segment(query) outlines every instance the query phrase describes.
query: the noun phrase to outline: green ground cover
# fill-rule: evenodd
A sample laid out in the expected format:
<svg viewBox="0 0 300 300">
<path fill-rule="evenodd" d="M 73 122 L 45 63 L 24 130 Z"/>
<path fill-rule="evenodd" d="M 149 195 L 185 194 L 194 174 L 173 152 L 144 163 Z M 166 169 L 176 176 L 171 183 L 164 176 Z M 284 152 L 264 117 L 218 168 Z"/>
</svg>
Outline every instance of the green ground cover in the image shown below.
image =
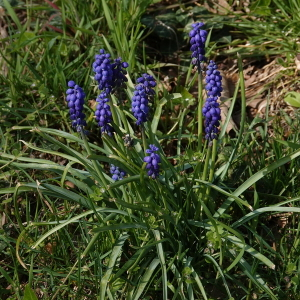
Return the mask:
<svg viewBox="0 0 300 300">
<path fill-rule="evenodd" d="M 294 0 L 284 4 L 276 0 L 202 2 L 145 0 L 31 1 L 24 2 L 0 0 L 0 114 L 0 299 L 114 299 L 118 300 L 159 299 L 300 299 L 300 239 L 299 234 L 300 172 L 298 71 L 295 62 L 299 49 L 299 0 Z M 234 63 L 238 71 L 226 120 L 221 126 L 217 139 L 208 142 L 204 137 L 204 120 L 202 108 L 207 95 L 203 93 L 205 72 L 198 72 L 191 63 L 190 38 L 191 24 L 204 21 L 208 36 L 205 46 L 207 59 L 225 63 L 229 60 Z M 264 114 L 250 117 L 246 110 L 247 100 L 243 68 L 251 61 L 260 66 L 271 58 L 284 68 L 275 80 L 284 82 L 285 99 L 295 107 L 290 115 L 283 109 L 276 115 L 270 114 L 272 104 L 280 100 L 273 97 L 274 86 L 265 85 L 267 106 Z M 114 130 L 113 134 L 101 133 L 94 116 L 99 92 L 92 65 L 100 49 L 104 49 L 114 59 L 120 57 L 128 63 L 126 84 L 108 99 L 112 114 L 110 124 Z M 150 104 L 148 121 L 136 126 L 136 116 L 132 108 L 132 99 L 138 79 L 144 73 L 154 76 L 156 84 Z M 86 131 L 74 129 L 71 125 L 66 92 L 69 80 L 74 80 L 85 92 Z M 150 144 L 157 147 L 159 174 L 153 178 L 146 173 Z M 112 180 L 110 172 L 111 164 L 127 172 L 121 180 Z M 226 128 L 234 111 L 240 116 L 237 126 L 228 135 Z M 285 75 L 291 77 L 287 84 Z"/>
</svg>

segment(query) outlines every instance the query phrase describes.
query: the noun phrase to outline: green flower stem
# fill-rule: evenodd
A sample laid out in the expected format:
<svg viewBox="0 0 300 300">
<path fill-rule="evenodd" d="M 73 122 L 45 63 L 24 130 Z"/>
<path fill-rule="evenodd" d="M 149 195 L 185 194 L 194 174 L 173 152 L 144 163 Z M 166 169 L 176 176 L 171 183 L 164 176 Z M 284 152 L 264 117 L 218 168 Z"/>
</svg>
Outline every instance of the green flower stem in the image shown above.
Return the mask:
<svg viewBox="0 0 300 300">
<path fill-rule="evenodd" d="M 181 154 L 181 138 L 183 126 L 184 116 L 186 115 L 187 109 L 186 107 L 183 111 L 181 111 L 179 115 L 180 117 L 178 132 L 177 150 L 177 155 L 180 156 Z"/>
<path fill-rule="evenodd" d="M 148 148 L 146 139 L 144 126 L 141 126 L 142 140 L 144 149 L 144 153 L 145 152 L 147 148 Z"/>
<path fill-rule="evenodd" d="M 203 89 L 202 74 L 201 68 L 198 67 L 198 145 L 197 149 L 200 153 L 202 150 L 202 141 L 203 123 L 202 109 L 203 105 L 203 96 L 202 91 Z"/>
<path fill-rule="evenodd" d="M 188 84 L 191 74 L 193 67 L 193 65 L 191 64 L 188 70 L 188 72 L 186 76 L 185 87 L 189 86 L 188 85 Z"/>
<path fill-rule="evenodd" d="M 209 162 L 211 155 L 211 151 L 212 147 L 210 146 L 208 146 L 204 167 L 204 169 L 202 175 L 202 180 L 206 180 L 208 174 Z M 197 214 L 199 211 L 200 213 L 201 201 L 205 192 L 207 188 L 204 185 L 200 190 L 200 196 L 199 194 L 200 200 L 199 198 L 196 210 Z M 200 214 L 199 217 L 200 219 Z"/>
<path fill-rule="evenodd" d="M 213 182 L 214 174 L 215 162 L 217 155 L 217 144 L 218 142 L 215 138 L 213 141 L 212 153 L 211 158 L 211 162 L 209 167 L 210 171 L 209 173 L 209 177 L 208 181 L 211 183 Z M 211 186 L 207 186 L 206 189 L 206 194 L 205 201 L 204 199 L 206 206 L 207 204 L 207 203 L 211 188 Z"/>
<path fill-rule="evenodd" d="M 202 180 L 206 180 L 208 172 L 209 162 L 211 155 L 211 150 L 212 148 L 209 144 L 207 151 L 205 162 L 204 169 L 202 175 Z"/>
<path fill-rule="evenodd" d="M 155 144 L 156 139 L 156 135 L 152 130 L 151 123 L 148 119 L 147 124 L 147 128 L 146 126 L 143 128 L 148 129 L 147 131 L 149 142 L 149 144 Z"/>
<path fill-rule="evenodd" d="M 210 182 L 212 182 L 213 181 L 214 173 L 215 162 L 217 154 L 217 146 L 218 140 L 214 139 L 213 141 L 212 156 L 210 168 L 209 181 Z"/>
<path fill-rule="evenodd" d="M 102 184 L 106 189 L 109 193 L 112 198 L 115 198 L 114 192 L 112 190 L 108 189 L 107 188 L 108 185 L 106 180 L 103 174 L 105 172 L 101 169 L 103 168 L 96 162 L 98 161 L 92 160 L 92 163 L 95 170 L 100 179 Z M 84 143 L 86 151 L 87 151 L 88 155 L 92 155 L 93 154 L 89 146 L 88 142 L 84 133 L 83 130 L 80 131 L 82 139 Z"/>
</svg>

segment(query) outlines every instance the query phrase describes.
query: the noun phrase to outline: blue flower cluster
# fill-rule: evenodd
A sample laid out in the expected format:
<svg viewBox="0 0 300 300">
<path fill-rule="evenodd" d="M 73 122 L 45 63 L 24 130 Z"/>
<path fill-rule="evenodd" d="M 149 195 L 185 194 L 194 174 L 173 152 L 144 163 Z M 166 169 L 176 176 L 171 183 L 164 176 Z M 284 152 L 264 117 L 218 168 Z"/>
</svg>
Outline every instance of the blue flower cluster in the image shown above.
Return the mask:
<svg viewBox="0 0 300 300">
<path fill-rule="evenodd" d="M 206 75 L 206 84 L 205 88 L 207 91 L 208 97 L 206 101 L 202 110 L 203 115 L 205 118 L 205 138 L 210 141 L 217 138 L 217 135 L 219 131 L 219 127 L 221 118 L 221 111 L 219 107 L 218 99 L 221 95 L 222 89 L 222 77 L 217 69 L 217 66 L 214 61 L 210 61 L 210 62 L 207 68 Z"/>
<path fill-rule="evenodd" d="M 95 60 L 93 64 L 93 71 L 96 73 L 94 78 L 98 83 L 99 90 L 104 90 L 108 94 L 112 92 L 113 88 L 122 86 L 123 83 L 128 81 L 126 77 L 127 72 L 125 69 L 129 66 L 127 62 L 122 62 L 122 59 L 120 58 L 115 59 L 113 62 L 109 53 L 106 53 L 104 49 L 100 49 L 100 54 L 95 55 Z"/>
<path fill-rule="evenodd" d="M 98 86 L 99 90 L 103 90 L 107 93 L 110 93 L 112 89 L 113 77 L 113 73 L 112 64 L 110 56 L 111 55 L 107 53 L 106 54 L 104 49 L 100 49 L 100 54 L 96 55 L 95 56 L 95 60 L 92 66 L 93 66 L 93 71 L 96 73 L 94 79 L 98 82 Z"/>
<path fill-rule="evenodd" d="M 112 116 L 109 104 L 109 95 L 113 92 L 114 88 L 118 88 L 122 86 L 127 80 L 126 76 L 127 72 L 125 69 L 129 66 L 127 62 L 122 62 L 121 58 L 118 58 L 112 61 L 110 54 L 106 53 L 104 49 L 101 49 L 99 54 L 95 56 L 95 60 L 93 64 L 93 71 L 96 73 L 94 78 L 98 83 L 98 87 L 101 92 L 96 100 L 98 103 L 95 113 L 96 120 L 101 128 L 101 132 L 106 133 L 110 135 L 113 130 L 112 126 L 108 124 L 112 121 L 111 115 Z"/>
<path fill-rule="evenodd" d="M 129 64 L 126 62 L 122 62 L 122 60 L 119 56 L 119 58 L 115 59 L 113 65 L 112 63 L 113 75 L 113 82 L 112 86 L 115 88 L 121 87 L 123 84 L 123 83 L 128 81 L 127 76 L 126 78 L 127 71 L 124 69 L 128 68 Z"/>
<path fill-rule="evenodd" d="M 151 155 L 149 156 L 144 157 L 144 162 L 148 163 L 147 164 L 146 168 L 148 169 L 148 173 L 147 171 L 148 176 L 150 176 L 154 179 L 158 177 L 159 175 L 159 168 L 160 158 L 159 154 L 155 153 L 155 152 L 159 150 L 155 145 L 149 145 L 149 149 L 146 150 L 146 154 L 147 153 Z"/>
<path fill-rule="evenodd" d="M 123 178 L 126 174 L 127 173 L 118 167 L 112 164 L 110 166 L 110 173 L 113 175 L 112 178 L 114 181 L 120 180 L 124 179 Z"/>
<path fill-rule="evenodd" d="M 74 81 L 69 81 L 68 84 L 69 89 L 66 92 L 67 95 L 66 100 L 68 103 L 69 110 L 70 114 L 70 118 L 72 121 L 72 126 L 79 132 L 81 131 L 83 126 L 86 126 L 85 115 L 83 112 L 83 109 L 85 94 L 82 88 L 77 85 Z"/>
<path fill-rule="evenodd" d="M 110 106 L 106 103 L 110 102 L 106 92 L 102 91 L 96 100 L 98 102 L 95 113 L 95 118 L 97 122 L 99 127 L 101 128 L 101 132 L 106 133 L 110 136 L 113 130 L 112 126 L 108 124 L 112 121 L 112 114 L 110 108 Z"/>
<path fill-rule="evenodd" d="M 192 54 L 191 57 L 193 58 L 192 63 L 192 64 L 197 65 L 200 69 L 200 63 L 204 61 L 206 61 L 205 54 L 205 44 L 207 37 L 207 31 L 200 28 L 203 27 L 204 23 L 199 22 L 197 23 L 192 24 L 193 29 L 190 31 L 189 35 L 191 39 L 190 40 Z"/>
<path fill-rule="evenodd" d="M 156 85 L 156 83 L 153 77 L 153 76 L 150 75 L 146 73 L 141 77 L 137 79 L 137 83 L 138 83 L 135 88 L 134 95 L 132 98 L 132 111 L 134 115 L 135 118 L 137 119 L 136 124 L 139 125 L 147 121 L 148 114 L 149 110 L 149 97 L 150 97 L 156 93 L 153 89 Z"/>
</svg>

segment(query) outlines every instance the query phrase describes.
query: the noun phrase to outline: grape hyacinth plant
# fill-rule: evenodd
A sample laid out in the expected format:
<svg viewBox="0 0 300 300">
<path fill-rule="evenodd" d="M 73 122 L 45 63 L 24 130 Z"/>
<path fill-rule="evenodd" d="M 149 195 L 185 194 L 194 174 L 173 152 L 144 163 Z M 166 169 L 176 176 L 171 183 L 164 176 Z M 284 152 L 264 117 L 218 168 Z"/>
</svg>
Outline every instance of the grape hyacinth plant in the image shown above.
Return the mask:
<svg viewBox="0 0 300 300">
<path fill-rule="evenodd" d="M 219 131 L 219 127 L 221 118 L 221 111 L 219 107 L 218 99 L 221 95 L 222 89 L 222 77 L 217 69 L 217 66 L 214 61 L 211 60 L 207 68 L 205 82 L 206 80 L 206 84 L 205 88 L 207 91 L 208 98 L 207 98 L 202 111 L 203 115 L 205 118 L 205 139 L 212 141 L 213 139 L 217 139 L 217 135 Z"/>
<path fill-rule="evenodd" d="M 159 150 L 156 146 L 151 144 L 150 146 L 149 144 L 149 149 L 146 150 L 146 154 L 147 153 L 151 155 L 149 156 L 144 157 L 144 162 L 146 162 L 147 163 L 146 168 L 148 170 L 147 174 L 154 179 L 158 177 L 159 175 L 159 168 L 160 158 L 159 154 L 155 153 L 155 152 Z"/>
<path fill-rule="evenodd" d="M 70 299 L 76 290 L 77 299 L 85 299 L 88 291 L 91 300 L 96 295 L 101 300 L 126 298 L 135 299 L 212 299 L 211 284 L 217 284 L 223 299 L 250 299 L 252 294 L 260 293 L 261 299 L 291 299 L 287 297 L 275 297 L 276 289 L 269 286 L 275 287 L 280 278 L 271 276 L 276 264 L 282 262 L 281 256 L 267 247 L 260 247 L 268 244 L 256 229 L 264 229 L 259 221 L 261 213 L 273 215 L 274 211 L 300 213 L 298 188 L 294 182 L 299 182 L 299 149 L 289 153 L 285 146 L 267 160 L 267 168 L 260 169 L 265 157 L 258 164 L 248 152 L 267 153 L 256 147 L 257 135 L 245 134 L 246 102 L 242 58 L 238 56 L 240 78 L 232 104 L 240 91 L 242 115 L 237 139 L 221 141 L 226 129 L 219 137 L 222 78 L 215 62 L 206 60 L 204 47 L 207 36 L 203 23 L 195 23 L 190 33 L 193 60 L 198 73 L 191 79 L 192 67 L 188 70 L 185 86 L 178 78 L 178 86 L 169 92 L 161 85 L 157 89 L 154 77 L 146 73 L 138 78 L 134 90 L 130 83 L 125 94 L 134 96 L 121 103 L 121 94 L 126 81 L 128 64 L 120 58 L 114 59 L 101 48 L 92 67 L 97 85 L 95 119 L 103 134 L 100 139 L 94 134 L 87 136 L 83 128 L 86 124 L 84 110 L 85 92 L 73 81 L 69 81 L 66 95 L 72 126 L 80 133 L 70 134 L 58 128 L 15 126 L 12 130 L 29 130 L 39 136 L 38 145 L 24 141 L 30 133 L 26 133 L 23 139 L 26 147 L 14 149 L 12 154 L 1 150 L 1 162 L 5 168 L 4 183 L 1 189 L 3 204 L 10 208 L 5 213 L 13 212 L 9 222 L 16 220 L 11 244 L 5 244 L 4 252 L 13 254 L 11 261 L 16 268 L 0 269 L 0 282 L 20 292 L 19 299 L 29 291 L 45 280 L 53 300 L 60 292 Z M 272 187 L 272 182 L 256 182 L 282 166 L 285 174 L 293 173 L 291 179 L 279 181 L 280 196 L 286 189 L 287 197 L 265 197 L 264 186 Z M 198 102 L 195 108 L 194 96 L 188 91 L 198 78 Z M 50 267 L 60 272 L 63 276 L 47 276 Z M 133 49 L 127 56 L 133 66 L 136 56 Z M 2 141 L 4 148 L 11 144 L 12 135 Z M 48 155 L 43 157 L 26 150 L 31 149 Z M 231 295 L 229 289 L 240 285 L 236 293 Z M 144 69 L 145 65 L 137 64 L 134 72 Z M 112 22 L 123 20 L 114 14 L 103 13 L 115 17 Z M 32 279 L 27 283 L 23 275 L 28 273 Z M 39 277 L 31 276 L 34 269 L 39 271 Z M 299 240 L 288 248 L 297 249 Z M 18 274 L 22 275 L 16 284 L 12 284 Z M 205 88 L 207 93 L 205 104 L 202 95 Z M 295 188 L 296 198 L 288 197 Z M 293 231 L 297 231 L 298 222 L 296 217 Z M 149 109 L 156 111 L 152 121 Z M 296 263 L 299 256 L 297 251 L 293 250 Z M 232 108 L 227 115 L 227 123 L 231 118 Z M 205 86 L 203 82 L 204 66 L 206 70 Z M 44 263 L 44 257 L 50 255 L 51 259 Z M 107 1 L 103 0 L 101 5 L 106 9 Z M 96 280 L 83 280 L 83 276 L 91 278 Z M 125 25 L 121 21 L 116 30 Z M 266 256 L 273 255 L 274 262 Z M 25 175 L 18 175 L 23 168 Z M 272 206 L 267 203 L 275 198 Z M 75 70 L 65 74 L 77 74 Z M 20 193 L 29 193 L 25 198 Z M 62 159 L 52 159 L 54 155 Z M 20 273 L 21 265 L 25 270 Z M 83 268 L 87 266 L 88 274 Z M 130 43 L 134 42 L 134 34 Z M 150 102 L 154 96 L 156 101 Z"/>
<path fill-rule="evenodd" d="M 198 22 L 191 25 L 192 29 L 189 34 L 192 54 L 191 53 L 192 61 L 193 65 L 197 66 L 198 76 L 198 107 L 197 111 L 198 119 L 198 151 L 202 152 L 202 137 L 203 127 L 202 114 L 201 112 L 203 104 L 202 89 L 203 91 L 202 78 L 202 71 L 204 67 L 203 62 L 207 61 L 206 60 L 205 53 L 205 45 L 207 38 L 207 31 L 203 29 L 204 23 Z"/>
<path fill-rule="evenodd" d="M 68 84 L 69 89 L 66 92 L 67 95 L 66 100 L 68 103 L 69 110 L 70 114 L 70 118 L 72 121 L 72 127 L 77 130 L 76 131 L 80 132 L 85 125 L 86 127 L 85 115 L 83 112 L 83 108 L 84 104 L 85 94 L 82 88 L 77 85 L 74 81 L 69 81 Z"/>
<path fill-rule="evenodd" d="M 156 86 L 156 82 L 152 76 L 146 73 L 141 77 L 137 79 L 137 84 L 135 88 L 134 95 L 132 98 L 132 111 L 134 115 L 135 118 L 137 119 L 136 124 L 139 125 L 147 121 L 149 110 L 149 98 L 155 94 L 155 91 L 152 89 Z"/>
</svg>

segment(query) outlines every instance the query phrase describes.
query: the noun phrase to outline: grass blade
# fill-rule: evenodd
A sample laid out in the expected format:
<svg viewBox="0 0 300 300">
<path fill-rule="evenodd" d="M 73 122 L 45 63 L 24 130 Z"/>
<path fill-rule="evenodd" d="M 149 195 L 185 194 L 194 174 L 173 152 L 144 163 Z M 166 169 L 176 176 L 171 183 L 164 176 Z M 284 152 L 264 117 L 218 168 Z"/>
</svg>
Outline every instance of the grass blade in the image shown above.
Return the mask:
<svg viewBox="0 0 300 300">
<path fill-rule="evenodd" d="M 133 300 L 139 300 L 139 298 L 143 292 L 148 282 L 149 282 L 154 271 L 160 262 L 161 261 L 157 258 L 153 259 L 143 276 L 133 297 Z"/>
<path fill-rule="evenodd" d="M 100 283 L 100 300 L 105 300 L 106 298 L 105 296 L 108 283 L 112 273 L 113 269 L 115 266 L 116 261 L 120 254 L 123 246 L 129 235 L 125 233 L 123 233 L 119 238 L 116 243 L 113 249 L 109 260 L 108 267 Z"/>
<path fill-rule="evenodd" d="M 158 243 L 156 247 L 157 247 L 157 252 L 159 257 L 162 270 L 162 274 L 163 292 L 163 299 L 166 300 L 168 299 L 167 286 L 167 274 L 165 258 L 164 252 L 162 247 L 162 243 Z M 159 241 L 161 240 L 160 234 L 158 230 L 153 230 L 154 235 L 156 240 Z"/>
<path fill-rule="evenodd" d="M 300 156 L 300 150 L 297 150 L 289 155 L 280 159 L 268 166 L 260 170 L 256 173 L 253 175 L 235 190 L 232 194 L 233 195 L 237 197 L 240 195 L 255 183 L 269 173 L 283 165 L 293 160 L 299 156 Z M 215 219 L 221 216 L 229 207 L 234 200 L 233 198 L 228 198 L 221 206 L 214 215 Z"/>
</svg>

